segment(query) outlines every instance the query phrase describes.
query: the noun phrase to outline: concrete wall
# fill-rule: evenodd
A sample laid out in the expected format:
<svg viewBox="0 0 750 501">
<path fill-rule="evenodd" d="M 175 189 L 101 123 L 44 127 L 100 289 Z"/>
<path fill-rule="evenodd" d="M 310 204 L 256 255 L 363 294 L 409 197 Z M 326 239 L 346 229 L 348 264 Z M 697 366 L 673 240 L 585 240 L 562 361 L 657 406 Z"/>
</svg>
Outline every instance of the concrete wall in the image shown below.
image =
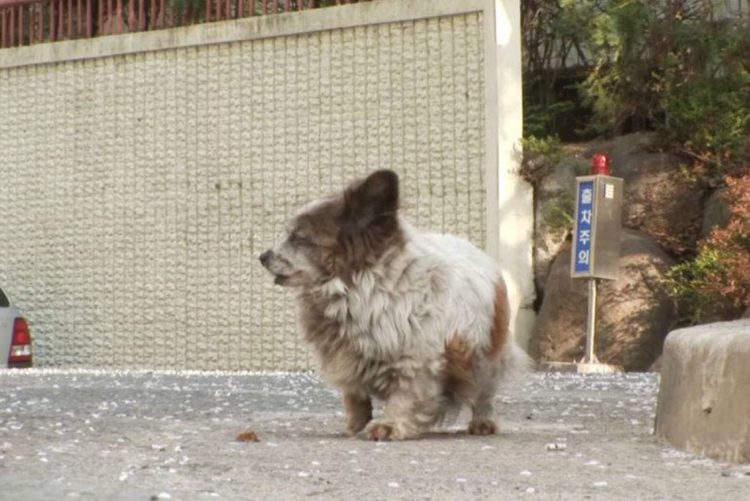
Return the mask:
<svg viewBox="0 0 750 501">
<path fill-rule="evenodd" d="M 312 366 L 308 351 L 298 338 L 291 294 L 275 287 L 256 261 L 259 252 L 269 246 L 294 208 L 376 168 L 391 167 L 402 175 L 405 210 L 419 226 L 456 233 L 526 266 L 529 270 L 512 269 L 509 279 L 516 304 L 530 304 L 530 199 L 528 190 L 516 187 L 514 145 L 520 135 L 520 67 L 513 57 L 497 62 L 515 48 L 516 31 L 499 50 L 496 32 L 512 31 L 517 4 L 488 1 L 380 1 L 367 4 L 0 51 L 0 205 L 2 209 L 0 281 L 31 320 L 37 365 L 211 369 L 303 369 Z M 511 235 L 512 252 L 504 253 L 500 236 L 504 218 L 519 228 L 502 231 Z M 493 13 L 496 4 L 503 8 L 499 31 Z M 495 64 L 508 66 L 507 76 Z"/>
</svg>

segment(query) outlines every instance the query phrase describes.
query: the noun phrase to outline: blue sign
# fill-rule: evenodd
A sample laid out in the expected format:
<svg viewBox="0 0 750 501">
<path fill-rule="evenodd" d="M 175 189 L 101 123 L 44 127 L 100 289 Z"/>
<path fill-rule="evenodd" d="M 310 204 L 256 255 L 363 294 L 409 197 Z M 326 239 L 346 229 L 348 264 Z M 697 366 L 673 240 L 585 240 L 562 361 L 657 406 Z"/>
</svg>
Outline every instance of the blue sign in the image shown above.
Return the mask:
<svg viewBox="0 0 750 501">
<path fill-rule="evenodd" d="M 576 213 L 576 229 L 573 248 L 574 256 L 574 271 L 577 273 L 587 273 L 591 272 L 591 256 L 592 221 L 594 208 L 594 181 L 583 181 L 578 184 L 578 191 Z"/>
</svg>

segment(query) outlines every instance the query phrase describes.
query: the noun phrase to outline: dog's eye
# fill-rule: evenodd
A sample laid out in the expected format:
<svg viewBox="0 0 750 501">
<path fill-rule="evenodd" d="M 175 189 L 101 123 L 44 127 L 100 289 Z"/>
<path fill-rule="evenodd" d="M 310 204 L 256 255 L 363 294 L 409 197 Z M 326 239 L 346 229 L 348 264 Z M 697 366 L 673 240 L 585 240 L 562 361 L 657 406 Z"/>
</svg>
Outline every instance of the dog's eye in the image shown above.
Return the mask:
<svg viewBox="0 0 750 501">
<path fill-rule="evenodd" d="M 299 246 L 311 246 L 312 242 L 307 238 L 303 236 L 298 232 L 294 232 L 290 235 L 289 240 L 292 245 Z"/>
</svg>

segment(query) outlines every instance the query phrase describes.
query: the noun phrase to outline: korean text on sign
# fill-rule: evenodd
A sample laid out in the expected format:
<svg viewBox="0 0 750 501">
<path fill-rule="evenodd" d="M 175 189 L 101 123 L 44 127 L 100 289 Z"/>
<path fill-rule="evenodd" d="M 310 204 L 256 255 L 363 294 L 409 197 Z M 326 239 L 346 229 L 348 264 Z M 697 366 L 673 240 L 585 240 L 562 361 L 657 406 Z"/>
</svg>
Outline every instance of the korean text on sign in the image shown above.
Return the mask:
<svg viewBox="0 0 750 501">
<path fill-rule="evenodd" d="M 574 270 L 578 273 L 586 273 L 591 271 L 591 253 L 592 221 L 594 206 L 594 186 L 593 181 L 584 181 L 579 183 L 578 190 L 578 203 L 576 213 L 577 223 L 574 244 L 575 261 Z"/>
</svg>

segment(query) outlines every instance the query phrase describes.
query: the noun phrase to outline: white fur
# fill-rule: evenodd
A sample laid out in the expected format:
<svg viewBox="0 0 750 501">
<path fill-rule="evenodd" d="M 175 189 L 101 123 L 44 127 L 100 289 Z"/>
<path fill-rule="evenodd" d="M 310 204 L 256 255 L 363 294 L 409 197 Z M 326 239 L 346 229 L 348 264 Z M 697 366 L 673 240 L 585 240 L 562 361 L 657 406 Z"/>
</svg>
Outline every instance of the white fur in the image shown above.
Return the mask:
<svg viewBox="0 0 750 501">
<path fill-rule="evenodd" d="M 487 336 L 494 318 L 495 286 L 503 280 L 499 269 L 492 259 L 467 241 L 450 235 L 418 232 L 402 220 L 407 243 L 403 252 L 388 256 L 376 267 L 355 276 L 353 286 L 348 287 L 337 277 L 320 285 L 320 294 L 331 299 L 325 315 L 338 320 L 349 320 L 342 334 L 356 340 L 366 358 L 398 358 L 413 352 L 421 356 L 428 354 L 441 354 L 447 341 L 457 331 L 473 345 L 485 347 L 489 341 Z"/>
<path fill-rule="evenodd" d="M 286 233 L 272 249 L 261 255 L 261 261 L 275 277 L 276 283 L 298 289 L 300 321 L 305 337 L 318 353 L 322 374 L 343 392 L 350 432 L 357 433 L 369 423 L 369 437 L 378 440 L 414 437 L 440 420 L 458 405 L 471 405 L 473 416 L 468 432 L 478 434 L 493 433 L 492 410 L 497 383 L 515 369 L 526 365 L 527 356 L 515 346 L 507 329 L 507 294 L 500 269 L 492 259 L 469 242 L 453 236 L 418 231 L 398 215 L 398 177 L 393 171 L 377 171 L 364 180 L 353 183 L 343 194 L 308 204 L 292 218 Z M 385 400 L 384 418 L 372 422 L 372 397 Z"/>
<path fill-rule="evenodd" d="M 491 341 L 488 335 L 494 323 L 496 287 L 503 282 L 502 274 L 494 261 L 469 242 L 454 236 L 419 232 L 401 218 L 400 223 L 406 242 L 404 248 L 387 252 L 375 266 L 356 275 L 349 286 L 337 277 L 318 285 L 314 293 L 326 303 L 325 316 L 340 323 L 339 335 L 350 341 L 363 360 L 377 361 L 372 369 L 363 373 L 352 373 L 338 357 L 321 358 L 322 373 L 346 394 L 365 392 L 386 399 L 386 416 L 382 422 L 393 428 L 393 438 L 406 438 L 417 434 L 441 418 L 449 410 L 440 408 L 439 400 L 441 372 L 446 344 L 457 332 L 471 347 L 486 351 Z M 498 381 L 512 371 L 526 366 L 527 356 L 509 339 L 497 359 L 492 361 L 476 359 L 476 369 L 480 394 L 473 404 L 475 419 L 491 419 L 492 402 Z M 394 371 L 398 376 L 398 384 L 392 384 Z"/>
</svg>

